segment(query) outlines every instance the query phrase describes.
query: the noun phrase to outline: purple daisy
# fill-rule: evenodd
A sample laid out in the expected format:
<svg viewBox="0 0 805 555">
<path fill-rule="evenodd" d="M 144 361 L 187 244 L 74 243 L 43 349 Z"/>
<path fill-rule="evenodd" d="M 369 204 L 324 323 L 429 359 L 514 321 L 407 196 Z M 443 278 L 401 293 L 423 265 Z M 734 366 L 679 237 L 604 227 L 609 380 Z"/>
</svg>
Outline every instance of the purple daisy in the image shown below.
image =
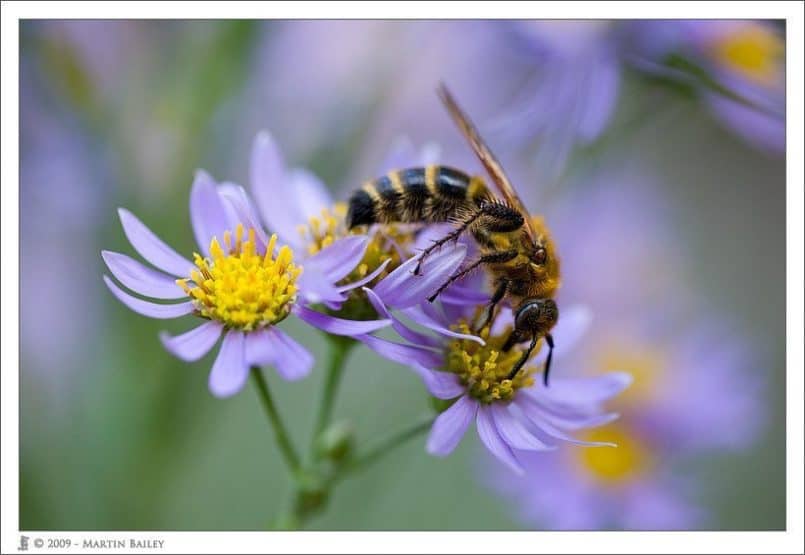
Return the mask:
<svg viewBox="0 0 805 555">
<path fill-rule="evenodd" d="M 332 334 L 354 336 L 366 334 L 386 326 L 389 320 L 353 321 L 318 312 L 311 307 L 318 303 L 336 311 L 346 299 L 350 289 L 365 284 L 365 280 L 343 285 L 342 280 L 353 272 L 364 256 L 369 241 L 367 237 L 353 236 L 335 241 L 312 254 L 294 252 L 294 244 L 281 244 L 276 235 L 267 236 L 245 191 L 234 184 L 216 184 L 208 174 L 198 171 L 190 195 L 190 212 L 193 230 L 200 252 L 194 254 L 192 262 L 169 247 L 129 211 L 120 208 L 119 213 L 125 234 L 136 251 L 156 269 L 146 266 L 123 254 L 105 251 L 102 255 L 112 275 L 123 285 L 135 293 L 154 299 L 184 300 L 178 303 L 157 303 L 128 294 L 105 275 L 104 281 L 114 295 L 124 304 L 139 314 L 158 319 L 175 318 L 191 314 L 203 319 L 204 323 L 179 336 L 160 335 L 167 350 L 184 361 L 199 360 L 224 336 L 209 378 L 209 387 L 214 396 L 225 397 L 237 393 L 245 383 L 251 366 L 272 365 L 285 380 L 300 379 L 309 373 L 314 362 L 312 353 L 276 326 L 290 314 L 315 327 Z M 278 200 L 262 197 L 260 207 L 279 213 L 293 208 L 285 205 L 277 212 L 271 205 Z M 305 181 L 297 181 L 285 187 L 304 186 Z"/>
<path fill-rule="evenodd" d="M 475 306 L 488 301 L 488 295 L 464 283 L 447 290 L 441 297 L 441 310 L 426 303 L 415 304 L 404 295 L 396 293 L 395 280 L 403 278 L 392 274 L 377 285 L 374 290 L 365 289 L 366 294 L 380 315 L 390 319 L 395 330 L 409 347 L 423 352 L 419 360 L 405 359 L 396 354 L 399 344 L 375 338 L 369 346 L 385 357 L 407 365 L 418 374 L 433 397 L 452 403 L 435 420 L 427 442 L 427 451 L 434 456 L 446 456 L 454 450 L 474 419 L 480 440 L 494 456 L 518 473 L 524 471 L 516 451 L 551 451 L 562 441 L 592 446 L 612 446 L 608 441 L 582 441 L 566 433 L 605 424 L 615 419 L 618 415 L 603 412 L 602 405 L 606 400 L 622 391 L 630 382 L 629 375 L 614 373 L 595 378 L 553 378 L 549 388 L 533 378 L 539 362 L 545 359 L 539 354 L 512 379 L 507 378 L 511 369 L 521 356 L 519 347 L 503 353 L 502 346 L 513 321 L 510 309 L 501 310 L 491 327 L 487 326 L 476 336 L 470 331 Z M 569 349 L 589 320 L 589 313 L 583 308 L 571 308 L 562 316 L 553 333 L 557 346 L 557 358 Z M 437 333 L 419 332 L 408 320 Z M 463 257 L 464 246 L 456 245 L 453 252 Z M 400 314 L 393 313 L 388 307 L 400 308 Z"/>
</svg>

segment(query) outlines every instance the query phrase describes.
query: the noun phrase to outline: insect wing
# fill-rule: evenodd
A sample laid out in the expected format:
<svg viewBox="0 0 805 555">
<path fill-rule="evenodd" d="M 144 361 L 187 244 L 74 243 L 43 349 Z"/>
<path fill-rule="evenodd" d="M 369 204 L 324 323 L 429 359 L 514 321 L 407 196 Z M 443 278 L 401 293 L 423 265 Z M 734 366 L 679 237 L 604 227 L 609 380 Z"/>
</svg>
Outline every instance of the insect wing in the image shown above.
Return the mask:
<svg viewBox="0 0 805 555">
<path fill-rule="evenodd" d="M 530 221 L 529 213 L 523 204 L 519 196 L 511 184 L 498 160 L 480 136 L 470 119 L 459 106 L 450 92 L 444 84 L 439 85 L 439 94 L 451 116 L 473 149 L 476 155 L 484 166 L 502 197 L 514 208 L 523 214 L 525 222 L 525 227 L 532 240 L 536 237 Z"/>
</svg>

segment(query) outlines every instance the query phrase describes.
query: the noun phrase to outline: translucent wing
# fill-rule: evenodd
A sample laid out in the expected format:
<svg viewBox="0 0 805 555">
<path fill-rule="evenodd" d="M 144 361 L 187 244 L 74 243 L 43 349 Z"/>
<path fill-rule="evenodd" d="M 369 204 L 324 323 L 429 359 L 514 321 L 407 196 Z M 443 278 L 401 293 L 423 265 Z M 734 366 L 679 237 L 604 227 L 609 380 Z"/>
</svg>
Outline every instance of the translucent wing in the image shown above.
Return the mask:
<svg viewBox="0 0 805 555">
<path fill-rule="evenodd" d="M 532 240 L 536 237 L 530 221 L 529 213 L 511 184 L 499 162 L 480 136 L 470 119 L 459 106 L 450 92 L 444 84 L 440 84 L 438 91 L 441 98 L 453 119 L 469 143 L 489 174 L 499 193 L 511 206 L 521 212 L 525 221 L 525 228 Z"/>
</svg>

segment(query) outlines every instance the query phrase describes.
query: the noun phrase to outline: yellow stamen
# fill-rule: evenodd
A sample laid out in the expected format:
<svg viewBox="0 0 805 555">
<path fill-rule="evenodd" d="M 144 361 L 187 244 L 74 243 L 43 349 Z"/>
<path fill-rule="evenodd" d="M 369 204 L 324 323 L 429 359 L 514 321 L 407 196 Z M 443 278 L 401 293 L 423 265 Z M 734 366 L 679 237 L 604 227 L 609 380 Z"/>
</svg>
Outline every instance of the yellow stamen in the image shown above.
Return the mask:
<svg viewBox="0 0 805 555">
<path fill-rule="evenodd" d="M 497 401 L 508 401 L 512 399 L 519 388 L 532 386 L 534 382 L 533 376 L 537 369 L 532 366 L 523 367 L 512 380 L 508 379 L 508 375 L 522 354 L 522 350 L 516 347 L 507 352 L 500 351 L 510 330 L 496 336 L 490 336 L 489 327 L 485 327 L 479 335 L 487 344 L 483 346 L 474 341 L 459 339 L 450 342 L 447 353 L 445 370 L 457 374 L 462 383 L 466 385 L 469 395 L 487 404 Z M 463 321 L 453 329 L 461 333 L 473 334 L 467 322 Z M 535 351 L 539 350 L 539 344 Z"/>
<path fill-rule="evenodd" d="M 297 293 L 296 281 L 302 270 L 293 264 L 293 253 L 288 246 L 282 246 L 274 257 L 278 237 L 272 234 L 265 256 L 257 255 L 255 230 L 248 229 L 248 239 L 244 241 L 244 228 L 240 223 L 235 231 L 235 241 L 233 246 L 231 231 L 225 231 L 223 238 L 227 250 L 223 250 L 216 237 L 211 240 L 209 260 L 194 253 L 194 262 L 198 268 L 191 271 L 189 279 L 180 279 L 175 282 L 193 299 L 199 316 L 221 322 L 228 327 L 248 331 L 278 323 L 288 315 Z"/>
</svg>

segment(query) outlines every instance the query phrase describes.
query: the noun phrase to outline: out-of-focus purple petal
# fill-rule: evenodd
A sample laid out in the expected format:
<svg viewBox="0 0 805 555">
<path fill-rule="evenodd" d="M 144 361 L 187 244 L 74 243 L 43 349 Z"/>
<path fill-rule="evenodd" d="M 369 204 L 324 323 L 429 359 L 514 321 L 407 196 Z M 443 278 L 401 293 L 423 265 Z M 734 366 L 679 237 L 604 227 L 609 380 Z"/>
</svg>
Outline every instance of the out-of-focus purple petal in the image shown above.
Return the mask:
<svg viewBox="0 0 805 555">
<path fill-rule="evenodd" d="M 396 269 L 387 276 L 373 288 L 386 306 L 403 309 L 424 302 L 432 294 L 456 271 L 464 258 L 467 248 L 463 245 L 445 245 L 441 251 L 431 255 L 423 262 L 420 275 L 414 275 L 414 271 L 418 263 L 418 257 L 411 258 Z"/>
<path fill-rule="evenodd" d="M 287 181 L 285 164 L 278 146 L 271 135 L 267 131 L 263 131 L 258 134 L 253 143 L 250 166 L 250 189 L 263 220 L 271 231 L 276 232 L 285 242 L 297 247 L 301 245 L 301 238 L 297 230 L 297 226 L 306 222 L 300 220 L 299 216 L 298 207 L 294 206 L 295 198 L 294 193 L 290 189 Z"/>
<path fill-rule="evenodd" d="M 418 151 L 408 137 L 403 136 L 394 140 L 390 149 L 380 166 L 378 171 L 378 175 L 387 173 L 394 170 L 425 166 L 437 163 L 440 155 L 440 149 L 438 144 L 434 143 L 427 143 L 421 147 Z"/>
<path fill-rule="evenodd" d="M 317 253 L 305 261 L 305 267 L 313 266 L 331 283 L 335 283 L 345 277 L 356 268 L 362 259 L 368 245 L 369 239 L 367 235 L 343 237 Z"/>
<path fill-rule="evenodd" d="M 603 54 L 600 59 L 590 65 L 586 88 L 583 92 L 584 96 L 584 101 L 580 109 L 578 125 L 578 132 L 583 141 L 588 143 L 597 139 L 611 119 L 618 95 L 620 82 L 620 61 L 612 54 Z"/>
<path fill-rule="evenodd" d="M 227 397 L 233 395 L 241 390 L 247 379 L 249 371 L 249 367 L 245 359 L 244 340 L 243 331 L 230 330 L 224 337 L 221 347 L 211 370 L 208 383 L 210 391 L 217 397 Z"/>
<path fill-rule="evenodd" d="M 190 195 L 190 213 L 192 225 L 197 244 L 205 255 L 209 255 L 209 248 L 212 238 L 216 236 L 223 245 L 224 232 L 228 229 L 228 220 L 222 199 L 218 192 L 216 183 L 209 174 L 199 169 L 196 173 Z"/>
<path fill-rule="evenodd" d="M 227 213 L 228 223 L 228 229 L 235 230 L 238 223 L 242 223 L 246 229 L 254 229 L 257 242 L 258 252 L 264 252 L 268 242 L 268 238 L 258 217 L 256 210 L 246 192 L 242 186 L 231 183 L 223 183 L 217 188 L 224 202 L 224 206 Z"/>
<path fill-rule="evenodd" d="M 292 337 L 278 328 L 271 328 L 268 333 L 272 337 L 272 342 L 276 348 L 274 364 L 278 374 L 289 381 L 298 380 L 308 375 L 313 367 L 314 360 L 312 354 L 304 347 Z"/>
<path fill-rule="evenodd" d="M 524 470 L 511 449 L 503 439 L 495 423 L 489 406 L 482 405 L 479 408 L 476 418 L 476 425 L 480 439 L 491 453 L 518 474 L 524 474 Z"/>
<path fill-rule="evenodd" d="M 456 375 L 448 372 L 432 370 L 415 363 L 410 367 L 422 378 L 423 382 L 431 395 L 437 398 L 446 400 L 455 398 L 465 393 L 466 389 L 460 382 Z"/>
<path fill-rule="evenodd" d="M 160 333 L 160 339 L 166 349 L 172 354 L 178 358 L 185 361 L 190 362 L 198 360 L 207 354 L 211 348 L 215 345 L 222 332 L 224 327 L 221 323 L 214 321 L 209 321 L 193 329 L 180 335 L 172 336 L 165 332 Z"/>
<path fill-rule="evenodd" d="M 551 401 L 576 405 L 594 405 L 605 401 L 615 396 L 631 384 L 632 376 L 623 372 L 611 372 L 600 376 L 572 378 L 573 377 L 558 377 L 551 380 L 550 387 L 543 387 L 537 386 L 522 390 L 536 399 L 546 398 Z"/>
<path fill-rule="evenodd" d="M 391 259 L 387 259 L 371 273 L 359 280 L 337 288 L 339 292 L 344 293 L 365 285 L 369 283 L 382 273 L 391 261 Z"/>
<path fill-rule="evenodd" d="M 141 295 L 161 299 L 176 299 L 188 296 L 176 283 L 175 278 L 149 268 L 123 254 L 107 251 L 102 251 L 102 256 L 107 266 L 114 276 L 124 285 L 133 291 Z"/>
<path fill-rule="evenodd" d="M 335 335 L 353 336 L 367 334 L 390 325 L 391 321 L 387 319 L 375 320 L 362 320 L 364 321 L 342 319 L 318 312 L 301 305 L 295 305 L 293 311 L 298 317 L 307 323 L 319 329 Z"/>
<path fill-rule="evenodd" d="M 463 334 L 450 329 L 446 324 L 442 324 L 430 315 L 425 312 L 427 305 L 422 305 L 404 309 L 402 312 L 414 322 L 440 334 L 448 337 L 473 341 L 485 346 L 485 341 L 480 337 L 470 334 Z"/>
<path fill-rule="evenodd" d="M 280 150 L 271 135 L 263 130 L 255 139 L 252 150 L 250 178 L 251 182 L 251 191 L 264 222 L 287 243 L 297 248 L 303 246 L 303 239 L 297 230 L 299 225 L 307 224 L 310 217 L 320 215 L 321 211 L 332 204 L 332 200 L 326 188 L 316 176 L 306 170 L 298 169 L 287 171 Z"/>
<path fill-rule="evenodd" d="M 323 210 L 331 208 L 333 201 L 332 197 L 326 186 L 315 174 L 308 170 L 303 168 L 294 168 L 288 173 L 289 189 L 296 194 L 296 201 L 295 205 L 299 208 L 301 220 L 297 224 L 306 224 L 311 217 L 320 216 Z"/>
<path fill-rule="evenodd" d="M 192 262 L 181 256 L 160 239 L 137 218 L 126 209 L 119 208 L 118 212 L 123 229 L 126 236 L 133 247 L 143 258 L 158 268 L 166 272 L 179 277 L 187 277 L 194 266 Z"/>
<path fill-rule="evenodd" d="M 409 328 L 401 321 L 389 312 L 383 304 L 379 297 L 370 289 L 364 287 L 363 290 L 366 294 L 368 299 L 380 317 L 389 319 L 393 328 L 403 339 L 415 345 L 427 347 L 437 347 L 440 343 L 434 338 Z"/>
<path fill-rule="evenodd" d="M 436 418 L 429 435 L 426 448 L 429 454 L 442 457 L 449 455 L 457 446 L 466 432 L 467 428 L 478 410 L 478 402 L 465 395 L 457 400 L 454 404 Z"/>
<path fill-rule="evenodd" d="M 488 411 L 490 412 L 497 430 L 504 441 L 511 447 L 515 449 L 539 451 L 554 450 L 555 446 L 546 444 L 529 432 L 526 428 L 510 411 L 508 407 L 498 403 L 494 403 L 489 406 Z"/>
<path fill-rule="evenodd" d="M 194 312 L 194 305 L 191 301 L 175 304 L 159 304 L 146 301 L 132 296 L 122 290 L 107 276 L 103 276 L 104 281 L 114 296 L 133 311 L 145 316 L 157 319 L 168 319 L 180 317 Z"/>
<path fill-rule="evenodd" d="M 567 308 L 562 308 L 559 320 L 551 333 L 554 339 L 555 346 L 553 355 L 554 360 L 572 351 L 577 343 L 588 331 L 592 318 L 592 311 L 587 307 L 583 305 L 573 305 Z M 542 348 L 537 356 L 534 360 L 539 363 L 543 362 L 547 359 L 548 348 Z"/>
<path fill-rule="evenodd" d="M 419 364 L 427 368 L 441 366 L 443 362 L 441 355 L 429 349 L 415 346 L 411 346 L 394 342 L 366 334 L 354 336 L 354 338 L 360 341 L 384 358 L 397 362 L 406 366 L 410 366 L 415 364 Z"/>
</svg>

